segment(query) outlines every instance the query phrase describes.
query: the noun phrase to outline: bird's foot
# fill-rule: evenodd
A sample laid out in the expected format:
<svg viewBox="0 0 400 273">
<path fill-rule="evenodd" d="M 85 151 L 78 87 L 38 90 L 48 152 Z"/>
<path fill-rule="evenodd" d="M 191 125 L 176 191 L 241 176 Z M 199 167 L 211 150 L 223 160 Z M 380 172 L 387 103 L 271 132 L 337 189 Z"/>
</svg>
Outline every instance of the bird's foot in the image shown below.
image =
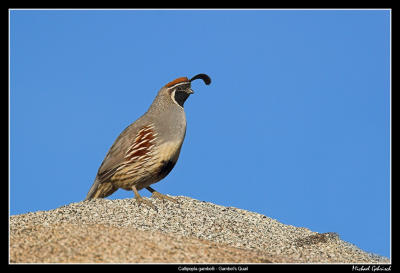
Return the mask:
<svg viewBox="0 0 400 273">
<path fill-rule="evenodd" d="M 167 200 L 177 203 L 179 202 L 175 199 L 166 195 L 160 193 L 156 191 L 154 191 L 151 196 L 152 197 L 157 198 L 163 200 Z"/>
<path fill-rule="evenodd" d="M 139 206 L 143 205 L 141 204 L 145 204 L 145 205 L 150 207 L 156 211 L 158 211 L 154 204 L 149 200 L 145 199 L 144 198 L 140 196 L 141 197 L 136 196 L 135 198 Z"/>
<path fill-rule="evenodd" d="M 145 204 L 150 207 L 156 211 L 158 211 L 157 209 L 151 201 L 147 200 L 140 196 L 137 190 L 135 185 L 131 187 L 133 188 L 132 189 L 135 195 L 135 199 L 136 199 L 139 206 L 144 203 Z"/>
</svg>

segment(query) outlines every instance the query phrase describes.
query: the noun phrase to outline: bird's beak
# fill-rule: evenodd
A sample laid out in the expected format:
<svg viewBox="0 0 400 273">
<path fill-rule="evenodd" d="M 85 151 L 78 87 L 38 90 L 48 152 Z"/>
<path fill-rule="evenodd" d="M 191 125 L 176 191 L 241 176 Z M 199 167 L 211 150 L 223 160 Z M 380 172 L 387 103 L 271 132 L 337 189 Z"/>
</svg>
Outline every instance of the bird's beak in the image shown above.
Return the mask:
<svg viewBox="0 0 400 273">
<path fill-rule="evenodd" d="M 194 94 L 194 91 L 192 89 L 188 89 L 187 92 L 189 94 Z"/>
</svg>

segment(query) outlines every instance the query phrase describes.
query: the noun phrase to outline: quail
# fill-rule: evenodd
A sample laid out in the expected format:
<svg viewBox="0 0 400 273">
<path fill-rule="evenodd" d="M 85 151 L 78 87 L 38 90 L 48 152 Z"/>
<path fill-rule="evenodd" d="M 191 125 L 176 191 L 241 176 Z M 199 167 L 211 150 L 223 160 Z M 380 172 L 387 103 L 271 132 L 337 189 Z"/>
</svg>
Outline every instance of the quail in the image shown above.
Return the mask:
<svg viewBox="0 0 400 273">
<path fill-rule="evenodd" d="M 120 188 L 133 191 L 136 199 L 139 203 L 145 203 L 154 208 L 151 202 L 142 198 L 137 191 L 145 188 L 151 192 L 153 197 L 175 201 L 175 199 L 161 194 L 153 189 L 150 185 L 158 182 L 169 174 L 177 162 L 186 132 L 186 119 L 184 109 L 184 104 L 188 97 L 194 93 L 191 87 L 191 81 L 201 78 L 207 86 L 212 82 L 207 74 L 199 74 L 189 79 L 183 76 L 168 83 L 160 89 L 157 95 L 147 112 L 126 128 L 117 138 L 109 150 L 98 170 L 95 180 L 88 193 L 85 200 L 96 198 L 103 198 L 110 195 Z"/>
</svg>

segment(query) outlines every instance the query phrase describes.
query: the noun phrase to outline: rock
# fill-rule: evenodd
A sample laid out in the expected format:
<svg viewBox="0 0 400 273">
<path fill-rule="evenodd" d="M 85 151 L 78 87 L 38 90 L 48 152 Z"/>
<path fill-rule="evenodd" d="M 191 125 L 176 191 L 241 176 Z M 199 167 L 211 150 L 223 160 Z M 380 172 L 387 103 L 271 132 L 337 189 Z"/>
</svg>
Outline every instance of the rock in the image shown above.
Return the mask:
<svg viewBox="0 0 400 273">
<path fill-rule="evenodd" d="M 347 242 L 341 240 L 335 232 L 320 234 L 305 228 L 286 225 L 264 215 L 232 207 L 226 207 L 181 196 L 177 196 L 177 203 L 150 198 L 149 200 L 157 207 L 157 211 L 143 205 L 139 207 L 135 199 L 95 199 L 71 204 L 52 210 L 10 216 L 10 263 L 17 263 L 171 263 L 344 263 L 391 263 L 388 258 L 368 253 Z"/>
</svg>

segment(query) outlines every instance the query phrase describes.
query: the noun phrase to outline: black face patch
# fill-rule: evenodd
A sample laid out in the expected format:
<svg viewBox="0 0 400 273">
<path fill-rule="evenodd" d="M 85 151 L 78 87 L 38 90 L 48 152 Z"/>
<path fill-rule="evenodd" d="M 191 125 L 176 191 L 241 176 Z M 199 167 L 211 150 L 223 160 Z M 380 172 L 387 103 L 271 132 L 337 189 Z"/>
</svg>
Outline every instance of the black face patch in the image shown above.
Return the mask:
<svg viewBox="0 0 400 273">
<path fill-rule="evenodd" d="M 175 166 L 176 162 L 169 160 L 167 161 L 162 161 L 162 165 L 158 172 L 159 177 L 163 178 L 169 174 L 173 168 Z"/>
<path fill-rule="evenodd" d="M 176 90 L 175 93 L 175 97 L 174 97 L 176 102 L 182 107 L 183 107 L 184 103 L 189 96 L 190 94 L 184 91 Z"/>
</svg>

